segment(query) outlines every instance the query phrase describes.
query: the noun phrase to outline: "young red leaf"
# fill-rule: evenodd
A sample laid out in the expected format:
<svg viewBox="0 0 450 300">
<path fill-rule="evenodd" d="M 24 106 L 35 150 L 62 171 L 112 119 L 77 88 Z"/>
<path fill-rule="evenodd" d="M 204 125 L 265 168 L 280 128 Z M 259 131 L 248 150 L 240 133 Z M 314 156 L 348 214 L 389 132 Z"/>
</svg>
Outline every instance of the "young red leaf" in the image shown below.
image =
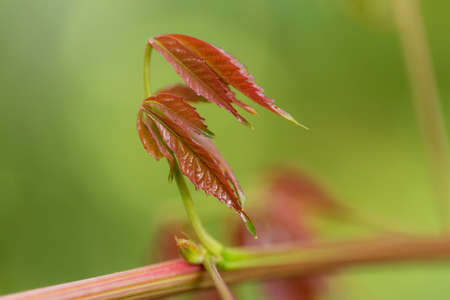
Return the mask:
<svg viewBox="0 0 450 300">
<path fill-rule="evenodd" d="M 167 93 L 172 94 L 178 96 L 182 98 L 186 101 L 191 103 L 208 102 L 210 102 L 208 100 L 203 97 L 198 95 L 190 88 L 183 84 L 176 84 L 165 88 L 158 91 L 157 94 L 162 93 Z M 236 99 L 234 99 L 234 102 L 247 111 L 253 114 L 257 113 L 253 108 L 247 105 Z"/>
<path fill-rule="evenodd" d="M 151 131 L 151 123 L 152 121 L 147 118 L 144 114 L 143 110 L 139 109 L 138 113 L 137 122 L 137 128 L 140 139 L 143 145 L 147 152 L 153 156 L 157 161 L 161 159 L 164 155 L 161 151 L 162 146 L 159 142 L 154 136 Z"/>
<path fill-rule="evenodd" d="M 217 164 L 212 156 L 198 143 L 191 138 L 188 132 L 166 119 L 163 124 L 159 122 L 156 123 L 162 139 L 166 145 L 170 148 L 176 157 L 183 174 L 188 177 L 197 189 L 202 189 L 207 193 L 213 195 L 221 201 L 238 211 L 242 210 L 239 200 L 228 183 L 220 168 Z M 164 125 L 170 123 L 170 130 Z"/>
<path fill-rule="evenodd" d="M 242 203 L 244 202 L 245 196 L 241 187 L 231 168 L 221 154 L 215 145 L 211 140 L 204 137 L 204 136 L 199 135 L 194 137 L 216 160 L 220 166 L 222 170 L 228 181 L 232 184 L 234 189 L 239 196 Z"/>
<path fill-rule="evenodd" d="M 167 35 L 153 38 L 148 41 L 174 68 L 177 73 L 181 76 L 188 86 L 198 94 L 224 108 L 234 115 L 240 122 L 249 125 L 248 121 L 238 113 L 236 109 L 230 104 L 238 102 L 234 95 L 222 81 L 217 74 L 213 72 L 203 60 L 203 59 L 177 40 Z"/>
<path fill-rule="evenodd" d="M 151 118 L 158 131 L 158 137 L 171 152 L 170 159 L 175 155 L 181 171 L 194 185 L 196 189 L 202 189 L 208 194 L 215 196 L 218 200 L 225 203 L 230 207 L 237 211 L 243 218 L 247 218 L 242 208 L 239 196 L 232 188 L 218 161 L 203 145 L 194 138 L 196 132 L 190 132 L 162 112 L 154 109 L 147 100 L 143 106 L 146 115 Z"/>
<path fill-rule="evenodd" d="M 183 99 L 176 96 L 161 92 L 154 96 L 145 100 L 143 105 L 144 109 L 151 110 L 156 106 L 163 113 L 181 127 L 188 129 L 192 129 L 195 133 L 199 133 L 207 131 L 209 135 L 192 134 L 191 137 L 201 145 L 215 160 L 217 164 L 221 169 L 227 180 L 232 184 L 235 191 L 238 195 L 241 201 L 245 199 L 245 196 L 231 168 L 222 156 L 217 148 L 210 139 L 205 137 L 212 135 L 203 123 L 203 118 L 199 116 L 195 109 L 185 102 Z"/>
<path fill-rule="evenodd" d="M 183 84 L 175 84 L 159 90 L 156 94 L 164 93 L 168 93 L 182 98 L 187 102 L 196 104 L 194 103 L 208 102 L 208 100 L 203 97 L 196 94 L 192 89 L 187 86 Z"/>
<path fill-rule="evenodd" d="M 149 105 L 157 108 L 165 114 L 169 118 L 175 122 L 181 127 L 190 129 L 199 134 L 202 134 L 208 137 L 213 137 L 214 135 L 207 127 L 204 123 L 204 119 L 196 112 L 195 108 L 190 105 L 182 98 L 176 95 L 167 93 L 161 93 L 161 92 L 156 95 L 145 100 L 143 105 L 148 108 Z"/>
<path fill-rule="evenodd" d="M 194 53 L 204 61 L 220 78 L 226 84 L 232 86 L 257 103 L 273 112 L 297 125 L 304 126 L 300 124 L 289 114 L 274 104 L 274 100 L 264 95 L 264 90 L 256 84 L 253 77 L 240 62 L 224 50 L 199 39 L 185 35 L 179 34 L 171 34 L 163 36 L 163 38 L 177 41 L 179 45 L 183 45 Z M 250 108 L 244 104 L 232 101 L 246 109 Z"/>
<path fill-rule="evenodd" d="M 255 229 L 251 221 L 242 208 L 243 193 L 232 171 L 211 141 L 199 133 L 207 130 L 202 118 L 196 113 L 195 109 L 180 97 L 165 93 L 161 93 L 146 99 L 142 104 L 138 116 L 138 129 L 141 140 L 149 153 L 159 160 L 163 156 L 168 159 L 172 167 L 176 161 L 181 171 L 194 185 L 196 189 L 201 189 L 217 198 L 221 202 L 225 203 L 239 214 L 252 234 L 256 237 Z"/>
</svg>

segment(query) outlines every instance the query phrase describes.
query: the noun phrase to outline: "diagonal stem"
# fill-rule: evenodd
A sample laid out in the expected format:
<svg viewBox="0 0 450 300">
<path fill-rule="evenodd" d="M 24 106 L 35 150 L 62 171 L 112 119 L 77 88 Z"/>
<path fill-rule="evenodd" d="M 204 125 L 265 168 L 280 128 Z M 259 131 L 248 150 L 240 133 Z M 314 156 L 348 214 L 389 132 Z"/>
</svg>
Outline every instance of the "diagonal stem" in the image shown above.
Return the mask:
<svg viewBox="0 0 450 300">
<path fill-rule="evenodd" d="M 429 167 L 433 180 L 436 197 L 436 207 L 441 218 L 442 226 L 444 230 L 450 230 L 450 166 L 447 141 L 448 136 L 445 129 L 444 120 L 440 103 L 440 97 L 433 69 L 429 46 L 428 46 L 423 18 L 421 13 L 419 0 L 395 0 L 394 4 L 396 20 L 398 24 L 398 30 L 402 45 L 407 70 L 413 94 L 414 103 L 416 114 L 424 140 L 430 166 Z"/>
<path fill-rule="evenodd" d="M 207 270 L 213 281 L 216 288 L 221 296 L 222 300 L 234 300 L 235 298 L 232 294 L 230 290 L 218 271 L 217 268 L 215 260 L 211 255 L 207 255 L 204 262 L 204 266 L 206 270 Z"/>
<path fill-rule="evenodd" d="M 180 169 L 179 168 L 178 163 L 175 163 L 173 169 L 173 175 L 177 184 L 181 197 L 183 200 L 186 212 L 191 223 L 199 239 L 204 246 L 208 250 L 212 253 L 219 256 L 223 248 L 222 244 L 215 239 L 207 232 L 202 223 L 197 213 L 194 208 L 192 199 L 190 193 Z"/>
</svg>

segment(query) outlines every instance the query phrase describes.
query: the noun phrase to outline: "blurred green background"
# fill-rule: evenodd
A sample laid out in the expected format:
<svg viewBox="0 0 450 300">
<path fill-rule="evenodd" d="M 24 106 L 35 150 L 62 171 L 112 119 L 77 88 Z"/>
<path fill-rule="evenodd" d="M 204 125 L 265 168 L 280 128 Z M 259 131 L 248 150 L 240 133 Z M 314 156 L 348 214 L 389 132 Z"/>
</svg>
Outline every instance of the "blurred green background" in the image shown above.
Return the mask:
<svg viewBox="0 0 450 300">
<path fill-rule="evenodd" d="M 403 224 L 408 230 L 427 233 L 436 232 L 438 226 L 424 152 L 415 120 L 399 42 L 385 0 L 359 10 L 344 0 L 255 1 L 172 1 L 44 1 L 0 0 L 0 84 L 1 90 L 0 141 L 0 295 L 136 267 L 146 263 L 154 248 L 154 238 L 162 221 L 185 216 L 175 187 L 167 183 L 168 168 L 165 162 L 155 162 L 144 150 L 137 136 L 135 125 L 137 108 L 143 98 L 142 67 L 144 43 L 147 38 L 166 33 L 183 33 L 201 38 L 227 50 L 244 63 L 270 97 L 312 130 L 306 132 L 259 108 L 259 116 L 248 116 L 256 129 L 252 131 L 237 123 L 231 115 L 214 105 L 203 105 L 200 110 L 217 137 L 215 141 L 247 191 L 257 187 L 265 167 L 275 162 L 287 162 L 301 167 L 324 182 L 331 192 L 350 205 L 379 214 Z M 450 294 L 450 265 L 423 266 L 361 268 L 341 273 L 333 279 L 331 299 L 447 299 Z M 450 116 L 450 38 L 450 1 L 423 1 L 423 8 L 448 128 Z M 155 52 L 152 61 L 152 80 L 154 89 L 179 80 L 170 66 Z M 201 214 L 234 215 L 215 200 L 199 192 L 194 194 Z M 338 227 L 329 227 L 328 232 L 339 234 Z"/>
</svg>

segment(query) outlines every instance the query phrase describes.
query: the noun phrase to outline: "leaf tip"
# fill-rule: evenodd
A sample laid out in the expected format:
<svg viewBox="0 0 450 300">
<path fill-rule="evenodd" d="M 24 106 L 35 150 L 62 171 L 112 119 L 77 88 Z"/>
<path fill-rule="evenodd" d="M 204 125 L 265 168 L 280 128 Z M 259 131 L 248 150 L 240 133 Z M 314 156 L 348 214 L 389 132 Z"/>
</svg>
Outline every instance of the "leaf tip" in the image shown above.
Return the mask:
<svg viewBox="0 0 450 300">
<path fill-rule="evenodd" d="M 241 213 L 240 211 L 240 215 L 244 222 L 248 231 L 252 234 L 255 239 L 258 239 L 257 232 L 256 234 L 256 229 L 253 223 L 247 215 L 242 211 Z"/>
<path fill-rule="evenodd" d="M 242 123 L 250 129 L 253 130 L 255 129 L 253 125 L 246 120 L 242 122 Z"/>
<path fill-rule="evenodd" d="M 202 131 L 205 136 L 211 139 L 215 137 L 215 134 L 211 131 L 209 129 L 205 129 Z"/>
<path fill-rule="evenodd" d="M 170 169 L 168 177 L 168 182 L 170 185 L 173 181 L 174 177 L 173 171 L 174 170 Z"/>
<path fill-rule="evenodd" d="M 245 110 L 251 114 L 256 115 L 258 115 L 258 113 L 254 108 L 250 107 L 246 107 Z"/>
<path fill-rule="evenodd" d="M 295 125 L 302 128 L 306 130 L 309 130 L 310 128 L 300 123 L 294 118 L 289 114 L 287 113 L 283 115 L 284 118 Z"/>
<path fill-rule="evenodd" d="M 249 220 L 246 222 L 246 226 L 250 233 L 253 235 L 254 239 L 258 239 L 258 236 L 256 232 L 256 229 L 253 223 Z"/>
</svg>

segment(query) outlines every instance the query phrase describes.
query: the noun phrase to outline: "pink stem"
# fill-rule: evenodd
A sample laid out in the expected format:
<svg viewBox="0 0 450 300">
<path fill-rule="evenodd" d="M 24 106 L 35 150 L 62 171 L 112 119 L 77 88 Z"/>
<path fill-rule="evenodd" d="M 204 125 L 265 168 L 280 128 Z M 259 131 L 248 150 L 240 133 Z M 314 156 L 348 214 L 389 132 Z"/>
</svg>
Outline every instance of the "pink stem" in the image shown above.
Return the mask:
<svg viewBox="0 0 450 300">
<path fill-rule="evenodd" d="M 304 246 L 293 244 L 275 248 L 271 251 L 258 248 L 247 249 L 255 256 L 242 261 L 239 267 L 221 272 L 224 282 L 231 283 L 254 280 L 277 278 L 296 275 L 307 275 L 326 272 L 334 269 L 360 265 L 393 262 L 410 262 L 423 261 L 450 260 L 450 237 L 439 238 L 429 237 L 413 238 L 401 236 L 374 240 L 322 243 L 314 245 Z M 193 290 L 213 287 L 213 282 L 201 266 L 189 264 L 179 259 L 154 265 L 73 282 L 23 292 L 0 297 L 0 300 L 37 299 L 57 300 L 74 299 L 152 299 Z"/>
</svg>

